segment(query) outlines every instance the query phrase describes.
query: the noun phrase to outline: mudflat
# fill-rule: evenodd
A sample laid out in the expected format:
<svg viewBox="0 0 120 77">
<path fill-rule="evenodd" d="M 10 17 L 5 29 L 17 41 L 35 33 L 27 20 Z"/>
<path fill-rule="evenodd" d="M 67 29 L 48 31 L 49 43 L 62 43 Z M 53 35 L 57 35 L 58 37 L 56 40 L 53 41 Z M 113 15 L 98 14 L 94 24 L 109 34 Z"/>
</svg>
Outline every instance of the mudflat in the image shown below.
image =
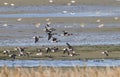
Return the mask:
<svg viewBox="0 0 120 77">
<path fill-rule="evenodd" d="M 52 0 L 54 2 L 51 3 L 49 2 L 50 0 L 10 0 L 5 2 L 12 3 L 13 3 L 17 6 L 33 6 L 38 5 L 36 6 L 43 5 L 53 5 L 51 4 L 58 5 L 67 5 L 65 4 L 70 3 L 70 0 Z M 120 4 L 119 0 L 99 0 L 101 1 L 95 0 L 74 0 L 76 1 L 74 5 L 102 5 L 107 6 L 105 5 L 114 6 L 119 6 Z M 2 0 L 4 1 L 1 1 L 0 5 L 3 6 L 3 3 L 6 1 Z"/>
<path fill-rule="evenodd" d="M 25 49 L 24 53 L 29 53 L 27 52 L 32 53 L 28 56 L 18 56 L 19 54 L 19 52 L 14 50 L 15 47 L 6 46 L 2 47 L 0 47 L 0 59 L 8 60 L 11 59 L 9 56 L 10 55 L 4 54 L 3 53 L 4 50 L 8 50 L 12 51 L 9 53 L 11 54 L 13 53 L 17 55 L 16 59 L 21 60 L 28 60 L 26 59 L 31 60 L 82 60 L 97 59 L 120 59 L 120 49 L 119 45 L 110 45 L 112 46 L 108 45 L 98 45 L 100 46 L 96 45 L 98 46 L 74 46 L 75 55 L 73 56 L 68 55 L 67 53 L 65 54 L 63 54 L 63 49 L 67 46 L 56 46 L 59 48 L 58 51 L 54 52 L 51 52 L 47 53 L 45 49 L 48 46 L 42 46 L 44 47 L 39 46 L 35 46 L 25 47 L 28 49 Z M 42 51 L 42 55 L 37 55 L 38 52 L 39 54 L 38 49 L 41 49 Z M 106 54 L 101 53 L 105 51 L 109 51 L 108 56 L 104 55 Z M 54 46 L 50 46 L 48 47 L 52 47 Z"/>
<path fill-rule="evenodd" d="M 28 57 L 26 56 L 21 57 L 17 57 L 17 59 L 89 59 L 104 58 L 108 58 L 119 59 L 119 54 L 120 34 L 120 1 L 118 0 L 77 0 L 71 4 L 70 0 L 56 0 L 52 2 L 48 0 L 14 0 L 4 1 L 4 0 L 0 2 L 0 43 L 1 59 L 9 59 L 9 55 L 8 57 L 7 55 L 2 53 L 3 50 L 5 50 L 9 49 L 13 51 L 14 47 L 17 46 L 26 46 L 29 48 L 25 51 L 28 51 L 34 53 Z M 72 45 L 75 46 L 76 52 L 79 55 L 71 57 L 67 55 L 61 54 L 63 53 L 61 47 L 60 48 L 59 52 L 53 53 L 46 53 L 42 56 L 36 56 L 37 51 L 36 50 L 36 46 L 41 48 L 43 46 L 56 45 L 57 46 L 62 45 L 64 46 L 66 42 L 68 42 Z M 60 42 L 58 43 L 51 43 L 50 41 L 46 40 L 47 38 L 47 34 L 42 30 L 45 28 L 46 24 L 48 24 L 52 27 L 56 29 L 56 33 L 60 34 L 55 37 L 60 38 Z M 73 34 L 73 36 L 67 37 L 62 37 L 58 36 L 63 32 L 61 31 L 65 30 Z M 34 39 L 32 37 L 36 35 L 39 35 L 43 37 L 37 44 L 34 43 Z M 101 52 L 107 50 L 111 51 L 109 56 L 106 57 L 105 55 L 101 54 Z M 90 46 L 92 45 L 100 45 L 98 46 Z M 44 47 L 43 47 L 43 52 L 44 50 L 45 52 Z M 115 44 L 113 45 L 111 47 L 111 44 Z M 109 45 L 107 46 L 104 45 Z"/>
</svg>

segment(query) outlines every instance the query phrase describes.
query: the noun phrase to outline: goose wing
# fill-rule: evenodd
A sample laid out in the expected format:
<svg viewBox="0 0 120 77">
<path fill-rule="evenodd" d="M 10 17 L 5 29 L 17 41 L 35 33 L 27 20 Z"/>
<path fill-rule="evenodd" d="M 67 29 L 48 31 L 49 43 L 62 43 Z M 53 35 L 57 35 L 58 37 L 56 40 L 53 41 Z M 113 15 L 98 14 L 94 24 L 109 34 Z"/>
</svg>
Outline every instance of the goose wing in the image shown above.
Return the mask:
<svg viewBox="0 0 120 77">
<path fill-rule="evenodd" d="M 68 43 L 66 43 L 69 49 L 73 49 L 73 47 Z"/>
</svg>

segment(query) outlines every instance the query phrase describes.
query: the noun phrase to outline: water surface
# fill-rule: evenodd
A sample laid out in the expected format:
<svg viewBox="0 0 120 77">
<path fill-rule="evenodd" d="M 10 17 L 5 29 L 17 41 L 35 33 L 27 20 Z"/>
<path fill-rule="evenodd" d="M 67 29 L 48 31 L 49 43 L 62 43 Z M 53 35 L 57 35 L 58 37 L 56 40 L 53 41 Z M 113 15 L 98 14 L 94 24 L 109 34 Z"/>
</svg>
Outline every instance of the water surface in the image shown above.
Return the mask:
<svg viewBox="0 0 120 77">
<path fill-rule="evenodd" d="M 110 6 L 94 6 L 81 5 L 77 6 L 27 6 L 9 7 L 0 7 L 0 19 L 1 17 L 0 24 L 0 46 L 31 46 L 54 45 L 65 45 L 67 41 L 73 45 L 103 45 L 120 44 L 120 32 L 118 31 L 114 32 L 116 31 L 96 32 L 78 32 L 79 29 L 81 29 L 80 23 L 71 23 L 67 22 L 57 23 L 55 22 L 51 24 L 51 26 L 59 30 L 59 29 L 68 30 L 72 33 L 73 33 L 73 36 L 64 37 L 60 37 L 61 32 L 59 31 L 58 35 L 54 36 L 58 38 L 59 38 L 60 42 L 56 43 L 51 43 L 51 42 L 47 40 L 47 34 L 44 33 L 43 30 L 45 23 L 41 23 L 42 27 L 41 25 L 40 28 L 36 29 L 35 25 L 28 23 L 24 22 L 24 18 L 47 18 L 51 17 L 58 18 L 63 18 L 65 17 L 69 19 L 69 17 L 73 17 L 75 18 L 77 17 L 82 18 L 80 17 L 87 18 L 91 18 L 91 19 L 95 17 L 98 18 L 100 17 L 105 19 L 106 18 L 113 17 L 111 18 L 118 17 L 119 19 L 120 15 L 120 7 Z M 105 22 L 105 28 L 120 28 L 120 24 L 119 20 L 115 22 Z M 87 21 L 85 21 L 87 25 L 86 27 L 85 25 L 86 30 L 88 28 L 98 28 L 98 24 L 99 25 L 104 23 L 98 23 L 90 23 L 88 19 L 88 23 Z M 32 37 L 35 35 L 39 35 L 43 37 L 44 38 L 41 38 L 39 42 L 35 44 L 34 41 L 34 39 Z M 12 19 L 14 18 L 21 18 L 19 17 L 23 18 L 23 22 L 15 22 L 17 21 Z M 2 25 L 5 23 L 6 23 L 9 22 L 8 27 Z M 11 22 L 6 20 L 4 19 L 8 19 L 12 21 Z M 5 20 L 2 20 L 3 19 Z"/>
<path fill-rule="evenodd" d="M 16 66 L 21 67 L 33 67 L 42 66 L 46 66 L 61 67 L 65 67 L 80 66 L 80 67 L 87 66 L 103 66 L 101 67 L 107 66 L 111 66 L 109 67 L 114 66 L 120 66 L 120 60 L 114 60 L 110 59 L 106 60 L 97 59 L 99 60 L 95 59 L 97 60 L 89 60 L 85 61 L 81 60 L 17 60 L 13 61 L 9 60 L 0 60 L 0 67 L 4 66 L 5 65 L 9 66 L 7 67 L 12 67 Z"/>
</svg>

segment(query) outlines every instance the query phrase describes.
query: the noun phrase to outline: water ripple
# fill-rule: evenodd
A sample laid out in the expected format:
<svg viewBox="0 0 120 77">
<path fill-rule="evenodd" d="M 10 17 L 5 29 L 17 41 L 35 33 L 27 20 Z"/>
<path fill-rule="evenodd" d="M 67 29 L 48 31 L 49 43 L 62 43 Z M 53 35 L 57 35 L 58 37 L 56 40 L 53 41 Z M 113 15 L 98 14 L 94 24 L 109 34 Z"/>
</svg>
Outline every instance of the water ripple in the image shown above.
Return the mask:
<svg viewBox="0 0 120 77">
<path fill-rule="evenodd" d="M 110 17 L 115 16 L 120 16 L 120 14 L 112 13 L 103 13 L 97 14 L 93 12 L 85 12 L 83 13 L 76 13 L 71 15 L 70 13 L 65 14 L 63 13 L 53 13 L 43 14 L 35 13 L 37 14 L 32 14 L 26 13 L 28 14 L 0 14 L 0 18 L 20 18 L 18 17 L 26 18 L 30 18 L 33 17 L 31 18 L 42 17 L 95 17 L 93 16 L 97 17 L 101 17 L 101 16 L 105 17 L 110 16 L 108 17 L 112 16 Z"/>
<path fill-rule="evenodd" d="M 82 66 L 80 67 L 87 66 L 103 66 L 101 67 L 106 66 L 120 66 L 120 60 L 104 59 L 106 60 L 97 59 L 99 60 L 89 60 L 85 61 L 81 60 L 14 60 L 16 61 L 8 60 L 0 60 L 0 67 L 5 66 L 3 65 L 7 65 L 9 67 L 19 66 L 20 67 L 31 67 L 42 66 L 46 66 L 61 67 L 65 67 L 78 66 Z"/>
</svg>

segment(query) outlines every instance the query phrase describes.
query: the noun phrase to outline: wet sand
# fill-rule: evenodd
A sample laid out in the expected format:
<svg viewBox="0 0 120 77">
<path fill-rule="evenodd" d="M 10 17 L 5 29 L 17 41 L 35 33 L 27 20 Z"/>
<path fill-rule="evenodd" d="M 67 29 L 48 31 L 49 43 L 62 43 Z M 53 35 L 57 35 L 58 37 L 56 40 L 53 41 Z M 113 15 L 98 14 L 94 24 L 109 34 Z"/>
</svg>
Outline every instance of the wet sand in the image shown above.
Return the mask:
<svg viewBox="0 0 120 77">
<path fill-rule="evenodd" d="M 49 25 L 57 30 L 55 31 L 58 35 L 54 36 L 58 38 L 59 38 L 60 42 L 56 43 L 51 43 L 51 42 L 47 40 L 47 35 L 43 30 L 47 22 L 44 20 L 45 18 L 26 18 L 28 19 L 24 18 L 27 20 L 22 19 L 24 20 L 20 22 L 16 22 L 16 20 L 12 19 L 6 19 L 7 23 L 10 24 L 10 25 L 6 27 L 2 26 L 1 25 L 0 32 L 0 41 L 1 41 L 0 45 L 3 46 L 36 46 L 41 45 L 39 46 L 46 45 L 65 45 L 66 42 L 68 42 L 73 45 L 101 45 L 107 44 L 105 45 L 116 44 L 120 44 L 119 42 L 120 40 L 119 35 L 120 37 L 120 28 L 119 21 L 116 21 L 112 18 L 106 19 L 105 21 L 102 17 L 101 20 L 104 20 L 103 22 L 105 25 L 104 27 L 100 28 L 97 26 L 102 23 L 99 23 L 95 22 L 96 18 L 70 18 L 50 18 L 52 23 Z M 62 32 L 63 30 L 67 30 L 68 32 L 74 34 L 71 36 L 66 37 L 58 36 L 63 33 Z M 34 39 L 32 37 L 36 35 L 38 35 L 44 37 L 40 39 L 40 41 L 36 44 L 34 43 Z M 39 22 L 40 19 L 41 24 L 39 28 L 37 28 L 36 29 L 35 24 Z M 82 24 L 86 25 L 83 27 L 81 27 Z M 82 23 L 82 19 L 84 21 L 85 23 Z M 88 20 L 90 21 L 87 21 Z"/>
<path fill-rule="evenodd" d="M 35 6 L 44 5 L 54 5 L 52 4 L 57 5 L 65 5 L 69 2 L 71 1 L 69 0 L 53 0 L 53 3 L 49 3 L 49 0 L 10 0 L 5 2 L 11 3 L 15 3 L 17 7 L 18 6 L 30 6 L 28 5 L 32 6 L 37 5 Z M 111 6 L 119 6 L 120 4 L 119 0 L 99 0 L 101 1 L 95 0 L 76 0 L 76 3 L 73 5 L 98 5 Z M 6 1 L 4 0 L 2 1 L 1 1 L 0 5 L 3 6 L 3 3 Z"/>
</svg>

